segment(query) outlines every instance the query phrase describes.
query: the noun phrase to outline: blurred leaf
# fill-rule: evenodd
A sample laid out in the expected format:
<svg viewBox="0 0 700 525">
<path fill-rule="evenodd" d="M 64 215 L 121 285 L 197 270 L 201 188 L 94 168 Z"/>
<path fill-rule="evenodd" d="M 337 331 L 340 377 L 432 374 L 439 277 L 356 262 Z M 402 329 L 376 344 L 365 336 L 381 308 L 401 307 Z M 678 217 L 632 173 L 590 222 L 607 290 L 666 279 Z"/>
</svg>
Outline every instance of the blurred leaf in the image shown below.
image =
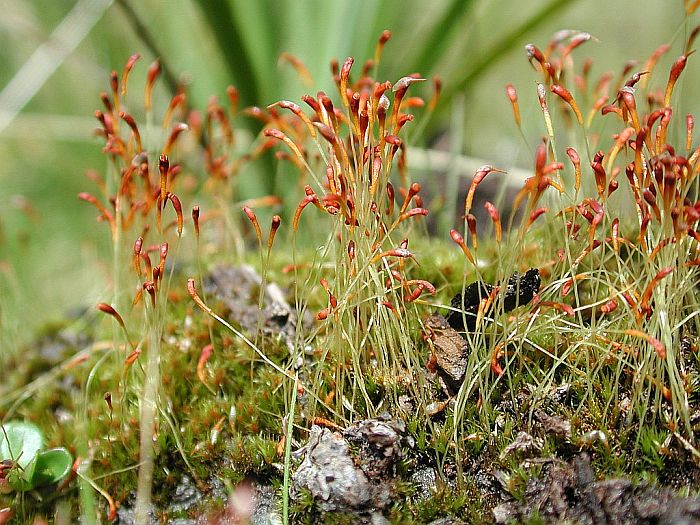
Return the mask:
<svg viewBox="0 0 700 525">
<path fill-rule="evenodd" d="M 552 19 L 563 8 L 576 3 L 571 0 L 551 0 L 537 3 L 542 6 L 529 16 L 514 26 L 489 34 L 480 45 L 480 49 L 469 52 L 470 42 L 481 19 L 475 12 L 476 3 L 471 0 L 446 0 L 427 7 L 416 0 L 386 0 L 378 2 L 360 0 L 353 2 L 307 3 L 288 0 L 249 2 L 237 2 L 233 0 L 197 0 L 225 59 L 231 78 L 241 94 L 242 105 L 266 105 L 280 98 L 289 98 L 289 92 L 282 92 L 285 80 L 274 67 L 282 51 L 288 51 L 304 60 L 315 75 L 327 70 L 327 63 L 330 58 L 344 59 L 350 53 L 360 62 L 372 58 L 378 37 L 385 28 L 391 30 L 393 35 L 390 45 L 391 60 L 381 68 L 393 80 L 410 72 L 418 72 L 426 76 L 439 74 L 444 80 L 443 104 L 458 92 L 468 91 L 477 77 L 496 65 L 499 60 L 516 49 L 522 37 Z M 326 87 L 326 78 L 315 78 L 318 87 Z M 497 2 L 490 0 L 485 10 L 498 8 Z"/>
<path fill-rule="evenodd" d="M 261 54 L 257 46 L 267 48 L 270 44 L 266 41 L 269 35 L 259 19 L 255 21 L 254 31 L 260 31 L 257 36 L 257 42 L 252 42 L 245 37 L 254 29 L 249 26 L 247 31 L 243 31 L 242 24 L 249 24 L 248 20 L 240 20 L 240 14 L 228 0 L 200 0 L 198 3 L 209 24 L 215 39 L 228 66 L 233 82 L 238 90 L 242 105 L 247 106 L 260 104 L 262 88 L 255 58 Z M 246 2 L 247 10 L 243 9 L 245 15 L 254 13 L 256 2 Z M 268 69 L 273 65 L 274 61 L 268 64 Z"/>
<path fill-rule="evenodd" d="M 432 70 L 432 65 L 436 63 L 436 57 L 441 57 L 465 34 L 464 28 L 469 26 L 472 15 L 473 0 L 454 0 L 444 10 L 439 18 L 429 28 L 430 34 L 422 41 L 423 45 L 416 50 L 415 67 L 418 71 L 428 72 Z"/>
<path fill-rule="evenodd" d="M 572 5 L 572 0 L 550 0 L 547 4 L 521 23 L 503 35 L 484 52 L 477 55 L 465 55 L 463 60 L 455 67 L 455 71 L 462 71 L 445 89 L 443 99 L 448 99 L 456 93 L 467 89 L 479 75 L 483 74 L 509 52 L 516 48 L 519 39 L 554 17 L 561 9 Z"/>
</svg>

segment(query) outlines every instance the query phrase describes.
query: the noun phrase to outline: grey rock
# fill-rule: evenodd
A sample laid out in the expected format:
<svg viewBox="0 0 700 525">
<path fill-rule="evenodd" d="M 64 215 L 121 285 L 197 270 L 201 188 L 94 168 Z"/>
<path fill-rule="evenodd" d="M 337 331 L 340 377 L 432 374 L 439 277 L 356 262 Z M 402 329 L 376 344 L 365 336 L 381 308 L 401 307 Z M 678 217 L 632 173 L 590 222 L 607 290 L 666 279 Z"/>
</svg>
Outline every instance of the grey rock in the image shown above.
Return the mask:
<svg viewBox="0 0 700 525">
<path fill-rule="evenodd" d="M 118 525 L 137 525 L 135 517 L 135 493 L 130 501 L 117 509 L 117 518 L 114 523 Z M 151 505 L 149 512 L 148 524 L 137 524 L 140 525 L 157 525 L 158 523 L 156 516 L 156 510 L 155 506 Z"/>
<path fill-rule="evenodd" d="M 634 525 L 642 523 L 667 524 L 700 524 L 700 498 L 694 497 L 685 498 L 675 494 L 669 489 L 656 487 L 645 484 L 635 485 L 628 479 L 613 479 L 596 481 L 587 455 L 582 453 L 569 464 L 562 461 L 552 461 L 546 464 L 539 478 L 533 478 L 528 481 L 522 501 L 511 501 L 497 506 L 493 512 L 496 523 L 521 522 L 537 513 L 545 524 L 574 523 L 585 525 Z"/>
<path fill-rule="evenodd" d="M 461 520 L 449 517 L 444 517 L 433 521 L 428 524 L 429 525 L 465 525 L 465 523 Z"/>
<path fill-rule="evenodd" d="M 222 302 L 227 309 L 227 318 L 249 333 L 255 333 L 260 329 L 265 336 L 282 336 L 290 348 L 296 335 L 297 319 L 296 313 L 286 301 L 284 292 L 274 283 L 267 283 L 263 296 L 263 309 L 259 309 L 259 295 L 262 279 L 253 268 L 247 265 L 237 267 L 225 266 L 217 267 L 205 276 L 203 289 L 205 294 L 213 297 Z M 312 322 L 305 318 L 305 322 Z"/>
<path fill-rule="evenodd" d="M 300 466 L 293 475 L 293 496 L 303 489 L 308 490 L 314 497 L 322 511 L 349 510 L 367 508 L 371 504 L 374 491 L 363 471 L 356 467 L 350 454 L 348 443 L 341 435 L 314 425 L 311 430 L 305 456 Z"/>
<path fill-rule="evenodd" d="M 536 417 L 542 426 L 542 428 L 546 434 L 555 436 L 561 438 L 565 438 L 567 439 L 571 437 L 571 423 L 570 421 L 558 416 L 551 416 L 541 411 L 536 411 Z"/>
<path fill-rule="evenodd" d="M 535 438 L 529 434 L 523 431 L 519 432 L 514 441 L 503 450 L 500 456 L 502 459 L 514 452 L 528 453 L 541 450 L 542 446 L 542 440 Z"/>
<path fill-rule="evenodd" d="M 363 513 L 363 519 L 376 520 L 383 515 L 366 514 L 371 511 L 385 508 L 391 501 L 391 482 L 394 476 L 394 468 L 401 454 L 405 424 L 400 420 L 393 420 L 387 415 L 378 418 L 361 421 L 339 433 L 317 426 L 312 427 L 307 445 L 302 449 L 303 459 L 293 476 L 292 497 L 298 498 L 302 490 L 308 490 L 317 502 L 321 512 L 339 511 Z"/>
<path fill-rule="evenodd" d="M 405 423 L 400 420 L 392 420 L 388 415 L 383 418 L 363 420 L 350 427 L 343 432 L 343 437 L 350 443 L 359 449 L 358 463 L 366 475 L 370 478 L 376 478 L 390 473 L 397 460 L 401 457 L 401 447 L 402 437 L 405 432 Z"/>
</svg>

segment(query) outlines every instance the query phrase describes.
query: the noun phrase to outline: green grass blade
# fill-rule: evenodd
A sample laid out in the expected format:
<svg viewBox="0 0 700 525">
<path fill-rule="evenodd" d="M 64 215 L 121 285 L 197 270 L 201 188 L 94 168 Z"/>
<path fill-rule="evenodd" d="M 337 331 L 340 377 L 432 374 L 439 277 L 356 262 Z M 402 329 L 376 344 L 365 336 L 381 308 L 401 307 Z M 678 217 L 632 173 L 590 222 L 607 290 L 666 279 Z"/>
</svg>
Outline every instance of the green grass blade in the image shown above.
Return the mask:
<svg viewBox="0 0 700 525">
<path fill-rule="evenodd" d="M 251 55 L 248 49 L 249 42 L 245 41 L 242 33 L 239 28 L 240 20 L 236 19 L 236 14 L 227 0 L 199 0 L 198 4 L 211 29 L 212 35 L 216 41 L 230 72 L 233 82 L 238 90 L 242 106 L 250 106 L 260 102 L 260 89 L 259 80 L 255 72 Z"/>
<path fill-rule="evenodd" d="M 417 57 L 413 63 L 415 68 L 421 73 L 426 74 L 434 69 L 434 65 L 438 59 L 446 54 L 450 48 L 454 47 L 456 41 L 462 36 L 458 33 L 464 33 L 464 28 L 469 27 L 472 10 L 473 1 L 456 0 L 446 7 L 441 16 L 431 27 L 429 36 L 425 39 L 417 50 Z"/>
</svg>

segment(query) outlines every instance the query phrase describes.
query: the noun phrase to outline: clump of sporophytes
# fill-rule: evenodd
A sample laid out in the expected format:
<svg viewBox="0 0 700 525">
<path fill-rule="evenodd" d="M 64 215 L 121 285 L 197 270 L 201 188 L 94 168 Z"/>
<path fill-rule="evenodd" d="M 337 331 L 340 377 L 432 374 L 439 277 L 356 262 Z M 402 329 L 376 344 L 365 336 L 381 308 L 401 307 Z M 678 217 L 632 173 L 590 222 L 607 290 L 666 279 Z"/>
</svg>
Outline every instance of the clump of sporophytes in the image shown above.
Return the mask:
<svg viewBox="0 0 700 525">
<path fill-rule="evenodd" d="M 367 61 L 357 77 L 352 79 L 353 57 L 331 65 L 340 107 L 323 91 L 314 96 L 306 95 L 301 98 L 311 111 L 306 113 L 295 102 L 279 101 L 268 108 L 271 113 L 283 108 L 292 114 L 292 119 L 279 119 L 264 129 L 264 134 L 282 141 L 292 153 L 292 159 L 311 180 L 305 187 L 305 195 L 296 210 L 292 224 L 295 235 L 300 231 L 302 211 L 311 204 L 331 222 L 327 251 L 333 263 L 333 272 L 318 272 L 315 276 L 328 298 L 326 307 L 317 312 L 316 317 L 321 323 L 319 330 L 326 332 L 322 361 L 330 354 L 336 364 L 335 388 L 326 388 L 325 401 L 336 400 L 338 408 L 351 415 L 358 397 L 365 406 L 367 415 L 372 415 L 380 400 L 372 397 L 365 387 L 363 375 L 372 375 L 389 390 L 394 384 L 400 390 L 416 379 L 411 377 L 416 367 L 414 341 L 410 338 L 411 319 L 416 319 L 416 305 L 424 295 L 435 295 L 435 287 L 425 280 L 411 278 L 414 254 L 410 250 L 409 239 L 416 220 L 428 214 L 421 197 L 421 184 L 408 181 L 404 141 L 400 137 L 402 128 L 414 120 L 414 111 L 426 105 L 421 97 L 407 95 L 412 85 L 425 80 L 416 74 L 403 77 L 394 83 L 377 81 L 370 72 L 378 68 L 382 51 L 391 34 L 386 30 L 379 39 L 373 60 Z M 434 108 L 441 84 L 436 79 L 434 96 L 427 109 Z"/>
<path fill-rule="evenodd" d="M 173 119 L 184 106 L 186 98 L 183 92 L 176 93 L 171 99 L 158 130 L 152 123 L 153 117 L 152 102 L 154 86 L 161 70 L 158 61 L 149 66 L 143 100 L 143 107 L 148 123 L 143 134 L 134 116 L 127 109 L 128 80 L 131 72 L 139 57 L 136 53 L 127 62 L 121 77 L 114 71 L 110 74 L 110 91 L 99 94 L 105 110 L 96 110 L 95 115 L 101 126 L 96 133 L 104 139 L 103 152 L 109 157 L 111 166 L 106 179 L 93 172 L 88 175 L 98 184 L 106 203 L 87 192 L 80 193 L 79 198 L 94 205 L 100 213 L 97 219 L 108 223 L 113 243 L 115 305 L 100 303 L 97 308 L 115 319 L 123 331 L 130 354 L 125 361 L 127 368 L 137 360 L 150 330 L 162 328 L 165 309 L 161 304 L 167 302 L 168 277 L 166 273 L 166 263 L 172 243 L 178 246 L 183 233 L 185 220 L 181 200 L 175 192 L 176 183 L 182 173 L 182 165 L 170 162 L 170 155 L 182 134 L 189 126 L 181 121 L 173 123 Z M 132 308 L 144 302 L 147 311 L 143 332 L 135 342 L 128 331 L 126 322 L 118 310 L 128 304 L 122 298 L 122 287 L 126 283 L 134 283 L 131 304 Z M 157 156 L 145 148 L 146 143 L 154 146 L 167 134 L 167 138 Z M 176 217 L 170 222 L 164 224 L 164 215 L 170 206 Z M 156 235 L 161 239 L 149 244 L 148 239 Z M 136 278 L 125 276 L 125 267 Z M 192 218 L 198 219 L 198 207 Z M 195 230 L 199 228 L 198 220 L 195 220 Z M 180 111 L 180 116 L 185 117 L 184 111 Z"/>
<path fill-rule="evenodd" d="M 138 489 L 136 511 L 138 519 L 145 519 L 150 502 L 154 462 L 153 437 L 158 431 L 158 417 L 160 374 L 160 352 L 165 322 L 169 281 L 166 271 L 166 261 L 171 247 L 166 237 L 175 229 L 177 247 L 183 232 L 184 220 L 181 201 L 174 191 L 174 182 L 181 171 L 180 165 L 171 164 L 169 156 L 178 139 L 189 126 L 180 122 L 170 126 L 174 111 L 185 102 L 184 94 L 178 94 L 173 97 L 163 119 L 162 130 L 169 133 L 158 159 L 143 146 L 157 142 L 156 133 L 150 124 L 143 135 L 133 115 L 127 111 L 128 78 L 139 56 L 134 54 L 127 62 L 120 80 L 116 71 L 110 75 L 110 91 L 100 95 L 105 111 L 97 110 L 94 114 L 102 126 L 98 133 L 105 141 L 103 151 L 110 158 L 111 168 L 106 180 L 93 173 L 91 178 L 97 182 L 108 204 L 87 193 L 80 193 L 78 197 L 92 204 L 101 212 L 97 219 L 109 223 L 113 248 L 114 305 L 103 303 L 97 305 L 98 310 L 113 317 L 121 327 L 126 340 L 125 348 L 131 352 L 125 357 L 119 399 L 123 411 L 134 410 L 139 414 L 140 434 Z M 133 341 L 119 310 L 126 306 L 121 287 L 134 280 L 126 276 L 125 268 L 132 268 L 138 282 L 131 307 L 137 306 L 146 296 L 143 327 L 137 341 Z M 144 99 L 144 106 L 148 122 L 152 120 L 151 105 L 153 89 L 161 68 L 157 61 L 148 70 Z M 172 224 L 163 225 L 163 215 L 169 203 L 176 217 Z M 145 348 L 148 362 L 134 370 L 131 366 L 138 361 Z M 159 242 L 147 244 L 152 229 L 161 238 Z M 110 498 L 110 520 L 116 516 L 116 507 Z M 130 249 L 126 249 L 129 235 L 134 235 Z M 151 260 L 151 253 L 156 253 L 157 263 Z M 108 405 L 113 408 L 111 394 Z"/>
<path fill-rule="evenodd" d="M 110 167 L 105 178 L 91 171 L 89 176 L 98 186 L 103 195 L 100 199 L 89 192 L 80 193 L 79 198 L 94 205 L 99 212 L 98 219 L 109 225 L 113 249 L 113 304 L 99 303 L 96 309 L 116 319 L 126 341 L 124 345 L 115 340 L 114 351 L 123 346 L 126 350 L 118 395 L 107 397 L 111 415 L 115 403 L 123 415 L 138 414 L 140 433 L 140 461 L 136 509 L 137 519 L 144 520 L 148 511 L 154 467 L 153 438 L 161 432 L 161 371 L 160 354 L 167 319 L 173 269 L 167 258 L 177 257 L 185 228 L 185 218 L 180 193 L 190 194 L 199 187 L 196 179 L 180 164 L 172 162 L 172 154 L 178 147 L 185 155 L 197 150 L 202 152 L 207 179 L 204 185 L 217 186 L 211 193 L 227 199 L 234 190 L 234 180 L 241 163 L 254 157 L 232 159 L 234 136 L 230 118 L 237 114 L 237 93 L 232 87 L 227 90 L 231 108 L 228 112 L 212 97 L 204 115 L 187 107 L 186 95 L 181 88 L 171 97 L 159 125 L 154 124 L 154 90 L 162 68 L 157 61 L 148 68 L 142 106 L 127 99 L 130 73 L 140 57 L 136 54 L 129 58 L 121 77 L 115 71 L 110 74 L 110 90 L 99 95 L 105 108 L 94 113 L 101 126 L 96 134 L 104 139 L 104 153 L 110 158 Z M 200 216 L 199 205 L 192 207 L 192 223 L 198 252 L 201 222 L 208 219 Z M 127 325 L 137 324 L 122 313 L 136 310 L 142 306 L 144 317 L 139 330 L 128 330 Z M 143 110 L 145 124 L 139 125 L 134 113 Z M 110 517 L 117 511 L 109 497 Z M 169 208 L 175 215 L 169 222 L 166 218 Z M 210 349 L 208 344 L 202 351 L 203 356 Z M 188 140 L 182 140 L 190 130 Z"/>
<path fill-rule="evenodd" d="M 378 67 L 383 48 L 391 34 L 386 30 L 380 37 L 373 60 L 369 60 L 355 80 L 350 77 L 354 59 L 349 57 L 341 65 L 334 61 L 332 70 L 340 105 L 324 92 L 301 97 L 308 110 L 291 101 L 283 100 L 269 106 L 260 119 L 266 124 L 262 135 L 287 146 L 277 156 L 298 166 L 304 183 L 304 196 L 295 211 L 291 223 L 294 247 L 299 236 L 310 236 L 320 230 L 304 220 L 303 211 L 312 204 L 329 222 L 328 235 L 319 253 L 320 260 L 302 277 L 302 265 L 293 265 L 299 303 L 306 309 L 306 296 L 312 294 L 310 283 L 317 282 L 327 297 L 327 306 L 316 312 L 315 317 L 320 323 L 314 332 L 299 334 L 298 353 L 307 345 L 319 345 L 317 336 L 324 331 L 323 348 L 316 348 L 318 359 L 315 370 L 303 383 L 317 390 L 311 404 L 319 401 L 335 416 L 354 418 L 360 401 L 367 415 L 372 415 L 380 401 L 372 397 L 365 386 L 365 373 L 377 378 L 380 382 L 410 384 L 409 375 L 419 367 L 414 341 L 410 334 L 412 319 L 417 319 L 415 307 L 423 295 L 435 294 L 435 287 L 429 281 L 410 278 L 414 255 L 409 248 L 410 223 L 428 214 L 420 196 L 421 184 L 408 182 L 404 142 L 399 136 L 403 127 L 414 119 L 412 110 L 426 106 L 422 98 L 407 95 L 411 86 L 424 80 L 416 74 L 403 77 L 395 83 L 376 81 L 370 73 Z M 254 227 L 263 253 L 262 231 L 252 208 L 247 206 L 244 210 Z M 268 257 L 279 221 L 273 221 L 267 243 Z M 434 109 L 441 83 L 436 79 L 434 99 L 427 106 Z M 309 288 L 301 292 L 297 284 L 305 280 Z M 393 171 L 398 171 L 398 187 L 393 181 Z M 327 374 L 335 375 L 332 382 L 322 380 Z M 308 416 L 314 414 L 314 407 L 307 407 Z"/>
<path fill-rule="evenodd" d="M 560 356 L 553 366 L 581 368 L 592 385 L 609 376 L 618 384 L 607 404 L 610 413 L 617 411 L 624 396 L 628 400 L 625 423 L 654 421 L 658 415 L 671 432 L 691 431 L 689 398 L 698 386 L 681 341 L 698 333 L 698 303 L 694 289 L 700 264 L 700 195 L 697 175 L 700 171 L 700 147 L 693 144 L 694 116 L 678 117 L 675 90 L 691 54 L 700 26 L 692 31 L 681 55 L 672 63 L 663 88 L 652 87 L 657 63 L 671 46 L 661 45 L 636 72 L 636 61 L 627 64 L 617 79 L 611 71 L 592 81 L 593 60 L 586 60 L 579 69 L 574 62 L 573 51 L 593 37 L 581 31 L 559 31 L 543 51 L 531 43 L 526 48 L 528 59 L 542 76 L 536 91 L 548 135 L 535 151 L 535 173 L 514 198 L 513 213 L 528 199 L 516 238 L 516 243 L 540 216 L 552 217 L 541 226 L 551 235 L 539 248 L 545 256 L 540 267 L 544 276 L 557 276 L 536 299 L 532 312 L 542 316 L 545 307 L 561 313 L 554 320 L 560 334 L 567 336 L 566 345 L 559 349 L 541 349 L 546 356 L 552 350 Z M 476 187 L 493 168 L 485 167 L 474 176 L 465 204 L 465 230 L 470 231 L 476 248 L 476 223 L 469 211 Z M 503 243 L 499 212 L 489 202 L 486 208 L 493 221 L 497 244 Z M 517 92 L 511 84 L 506 89 L 518 127 L 522 125 Z M 602 118 L 618 129 L 607 138 L 594 131 Z M 462 235 L 454 230 L 451 235 L 473 264 L 476 259 L 466 245 Z M 672 124 L 680 120 L 685 137 L 681 144 L 672 144 L 671 138 L 680 135 Z M 567 134 L 555 131 L 555 117 L 561 115 Z M 576 140 L 576 147 L 562 144 L 560 140 Z M 556 191 L 547 195 L 539 204 L 548 187 Z"/>
<path fill-rule="evenodd" d="M 134 111 L 142 110 L 146 124 L 140 126 L 127 105 L 128 83 L 131 71 L 141 56 L 135 54 L 129 58 L 120 77 L 115 70 L 110 74 L 110 91 L 99 94 L 105 109 L 95 111 L 95 116 L 102 126 L 95 133 L 104 139 L 103 151 L 110 159 L 110 168 L 105 178 L 91 170 L 87 176 L 95 182 L 103 195 L 99 198 L 88 192 L 79 193 L 79 198 L 94 205 L 99 212 L 97 220 L 108 223 L 113 244 L 115 305 L 101 303 L 97 308 L 116 319 L 125 334 L 128 345 L 133 351 L 126 363 L 131 364 L 138 356 L 142 342 L 134 342 L 127 331 L 125 321 L 117 310 L 130 304 L 122 299 L 124 283 L 136 281 L 134 291 L 129 293 L 131 308 L 145 302 L 152 310 L 167 300 L 166 261 L 173 243 L 178 249 L 185 230 L 185 217 L 180 196 L 184 192 L 188 201 L 196 191 L 202 190 L 203 198 L 212 197 L 218 209 L 209 213 L 200 213 L 200 205 L 191 206 L 192 227 L 199 251 L 201 225 L 214 223 L 235 233 L 228 234 L 240 238 L 241 228 L 230 228 L 226 202 L 235 199 L 237 176 L 243 163 L 252 161 L 272 146 L 268 141 L 260 141 L 251 152 L 237 157 L 233 149 L 236 143 L 232 120 L 239 115 L 238 91 L 230 85 L 226 91 L 230 108 L 223 107 L 215 97 L 211 98 L 204 113 L 188 107 L 184 86 L 177 86 L 176 92 L 169 100 L 160 125 L 155 125 L 154 92 L 162 69 L 158 60 L 148 67 L 142 105 L 139 109 L 139 102 L 133 101 Z M 205 174 L 200 182 L 185 165 L 171 161 L 172 152 L 177 146 L 185 159 L 201 154 Z M 264 197 L 253 201 L 269 206 L 278 203 L 278 199 Z M 165 221 L 164 214 L 171 207 L 175 216 L 171 221 Z M 214 235 L 218 242 L 225 243 L 228 235 Z M 241 113 L 256 116 L 257 112 L 252 108 Z M 162 237 L 159 241 L 148 242 L 155 235 Z M 132 277 L 126 275 L 127 268 Z"/>
</svg>

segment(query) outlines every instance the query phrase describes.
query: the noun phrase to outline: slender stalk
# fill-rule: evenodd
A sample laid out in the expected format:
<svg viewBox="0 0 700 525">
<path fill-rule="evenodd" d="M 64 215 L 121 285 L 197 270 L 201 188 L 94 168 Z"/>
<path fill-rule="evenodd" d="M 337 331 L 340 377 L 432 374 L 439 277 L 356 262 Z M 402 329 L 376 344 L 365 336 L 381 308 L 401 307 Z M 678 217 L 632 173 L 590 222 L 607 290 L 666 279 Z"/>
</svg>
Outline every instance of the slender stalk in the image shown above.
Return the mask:
<svg viewBox="0 0 700 525">
<path fill-rule="evenodd" d="M 146 375 L 143 390 L 140 419 L 140 449 L 139 456 L 141 465 L 139 469 L 137 488 L 137 495 L 135 511 L 135 523 L 148 523 L 154 467 L 154 450 L 153 443 L 157 413 L 158 397 L 158 387 L 160 383 L 160 372 L 159 368 L 161 335 L 161 330 L 153 319 L 150 328 L 150 338 L 147 359 Z"/>
<path fill-rule="evenodd" d="M 295 374 L 295 381 L 294 381 L 291 401 L 285 433 L 286 438 L 285 443 L 284 470 L 284 476 L 282 498 L 283 524 L 287 525 L 289 522 L 289 492 L 290 482 L 291 460 L 291 451 L 294 420 L 298 383 L 298 374 Z"/>
</svg>

